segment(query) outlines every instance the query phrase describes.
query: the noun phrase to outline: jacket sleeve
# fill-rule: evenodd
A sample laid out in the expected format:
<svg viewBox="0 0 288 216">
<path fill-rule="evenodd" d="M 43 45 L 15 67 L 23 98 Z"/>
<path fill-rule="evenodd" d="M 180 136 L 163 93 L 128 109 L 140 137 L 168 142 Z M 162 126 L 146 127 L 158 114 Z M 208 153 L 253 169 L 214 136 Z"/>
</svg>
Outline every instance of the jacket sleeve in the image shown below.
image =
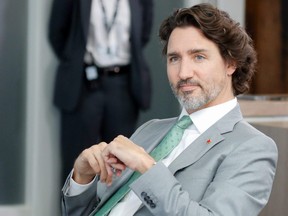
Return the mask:
<svg viewBox="0 0 288 216">
<path fill-rule="evenodd" d="M 78 215 L 88 216 L 98 204 L 100 200 L 97 196 L 97 188 L 98 176 L 97 178 L 90 187 L 89 189 L 78 195 L 74 196 L 69 196 L 69 194 L 67 194 L 67 191 L 70 185 L 69 185 L 71 174 L 72 173 L 70 173 L 63 187 L 62 192 L 62 201 L 61 205 L 62 209 L 62 216 L 80 216 Z"/>
<path fill-rule="evenodd" d="M 150 211 L 151 215 L 159 216 L 163 215 L 170 216 L 180 215 L 185 216 L 213 216 L 257 216 L 267 202 L 271 191 L 277 163 L 277 149 L 275 143 L 271 140 L 262 136 L 251 139 L 242 144 L 228 155 L 221 163 L 214 173 L 210 174 L 215 177 L 213 177 L 206 190 L 204 191 L 203 196 L 196 200 L 191 199 L 192 194 L 182 187 L 183 181 L 187 185 L 194 185 L 190 191 L 197 191 L 197 183 L 200 188 L 203 176 L 194 174 L 197 178 L 190 178 L 191 175 L 185 174 L 186 177 L 181 179 L 181 183 L 177 178 L 177 173 L 174 176 L 169 169 L 163 163 L 159 162 L 153 167 L 137 179 L 131 186 L 132 189 L 140 199 L 146 208 L 140 209 L 144 212 Z M 188 172 L 184 169 L 177 172 L 183 172 Z M 201 174 L 201 169 L 197 171 Z"/>
<path fill-rule="evenodd" d="M 54 52 L 60 60 L 63 53 L 64 48 L 67 42 L 71 25 L 73 9 L 75 0 L 54 0 L 52 4 L 50 17 L 48 25 L 48 39 Z"/>
</svg>

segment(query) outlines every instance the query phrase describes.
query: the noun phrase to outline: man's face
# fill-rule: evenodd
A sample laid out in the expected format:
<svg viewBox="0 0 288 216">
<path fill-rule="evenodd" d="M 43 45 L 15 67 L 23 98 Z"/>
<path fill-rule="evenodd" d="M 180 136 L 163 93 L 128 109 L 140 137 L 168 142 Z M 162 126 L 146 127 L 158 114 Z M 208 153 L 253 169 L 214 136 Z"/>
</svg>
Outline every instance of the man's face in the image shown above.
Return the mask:
<svg viewBox="0 0 288 216">
<path fill-rule="evenodd" d="M 177 28 L 172 31 L 168 42 L 167 53 L 167 68 L 168 78 L 173 92 L 179 101 L 189 113 L 191 113 L 197 110 L 216 105 L 227 101 L 234 98 L 232 86 L 232 75 L 236 68 L 226 63 L 220 54 L 219 50 L 215 43 L 205 37 L 199 29 L 190 26 L 188 27 Z"/>
</svg>

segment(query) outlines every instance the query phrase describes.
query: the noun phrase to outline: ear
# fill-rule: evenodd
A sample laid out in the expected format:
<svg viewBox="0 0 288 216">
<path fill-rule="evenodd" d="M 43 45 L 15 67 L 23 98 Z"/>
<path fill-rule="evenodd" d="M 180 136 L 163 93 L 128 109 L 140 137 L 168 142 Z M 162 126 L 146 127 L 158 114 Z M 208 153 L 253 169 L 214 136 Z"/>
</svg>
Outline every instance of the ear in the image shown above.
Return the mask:
<svg viewBox="0 0 288 216">
<path fill-rule="evenodd" d="M 232 62 L 228 62 L 226 66 L 227 68 L 226 67 L 226 72 L 227 76 L 232 76 L 232 74 L 236 71 L 237 67 L 235 62 L 234 61 Z"/>
</svg>

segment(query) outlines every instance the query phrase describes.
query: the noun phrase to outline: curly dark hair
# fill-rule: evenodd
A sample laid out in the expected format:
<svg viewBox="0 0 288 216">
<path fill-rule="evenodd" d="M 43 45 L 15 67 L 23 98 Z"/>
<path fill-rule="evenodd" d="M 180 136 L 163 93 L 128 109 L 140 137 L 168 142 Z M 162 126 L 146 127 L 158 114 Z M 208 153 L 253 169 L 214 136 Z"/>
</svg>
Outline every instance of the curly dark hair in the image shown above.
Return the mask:
<svg viewBox="0 0 288 216">
<path fill-rule="evenodd" d="M 249 90 L 250 83 L 255 71 L 257 60 L 256 52 L 253 46 L 253 42 L 251 38 L 247 33 L 240 25 L 240 24 L 232 19 L 227 12 L 218 9 L 212 5 L 204 3 L 193 6 L 189 8 L 182 8 L 177 10 L 170 16 L 162 22 L 159 31 L 159 36 L 164 45 L 162 54 L 167 55 L 167 46 L 171 33 L 175 28 L 180 27 L 193 26 L 201 30 L 205 37 L 214 42 L 218 46 L 221 55 L 226 62 L 234 64 L 236 69 L 232 76 L 232 82 L 235 95 L 243 94 Z"/>
</svg>

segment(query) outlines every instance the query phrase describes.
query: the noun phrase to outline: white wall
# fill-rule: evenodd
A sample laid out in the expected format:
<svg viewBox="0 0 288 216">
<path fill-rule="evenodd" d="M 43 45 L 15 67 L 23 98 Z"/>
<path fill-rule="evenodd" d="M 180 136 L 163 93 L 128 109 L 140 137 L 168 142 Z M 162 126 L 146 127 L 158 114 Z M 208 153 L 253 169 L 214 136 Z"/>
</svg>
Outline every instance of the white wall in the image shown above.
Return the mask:
<svg viewBox="0 0 288 216">
<path fill-rule="evenodd" d="M 60 191 L 59 160 L 59 116 L 58 111 L 52 106 L 52 91 L 54 79 L 56 60 L 53 55 L 47 42 L 47 21 L 49 16 L 51 0 L 29 0 L 23 5 L 28 7 L 28 20 L 22 23 L 27 23 L 27 26 L 19 26 L 27 30 L 27 42 L 23 45 L 27 47 L 26 64 L 26 93 L 26 97 L 25 139 L 26 157 L 25 179 L 23 179 L 25 190 L 25 203 L 17 205 L 0 205 L 0 216 L 56 216 L 60 215 Z M 16 20 L 27 19 L 21 14 L 15 13 Z M 12 25 L 11 20 L 6 20 L 3 26 Z M 17 1 L 13 1 L 9 6 L 20 6 Z M 26 10 L 25 6 L 19 10 Z M 3 3 L 1 7 L 3 10 Z M 17 44 L 16 41 L 12 41 Z"/>
<path fill-rule="evenodd" d="M 29 0 L 28 14 L 28 33 L 27 74 L 27 118 L 26 122 L 27 148 L 27 203 L 29 207 L 29 216 L 55 216 L 59 215 L 60 192 L 59 162 L 59 114 L 57 109 L 52 105 L 52 89 L 54 85 L 54 78 L 56 61 L 47 41 L 47 27 L 51 1 L 43 0 Z"/>
<path fill-rule="evenodd" d="M 222 10 L 227 11 L 230 15 L 231 17 L 237 21 L 243 26 L 244 26 L 245 22 L 245 0 L 184 0 L 184 5 L 187 7 L 189 7 L 195 4 L 204 3 L 210 3 L 216 6 Z"/>
</svg>

